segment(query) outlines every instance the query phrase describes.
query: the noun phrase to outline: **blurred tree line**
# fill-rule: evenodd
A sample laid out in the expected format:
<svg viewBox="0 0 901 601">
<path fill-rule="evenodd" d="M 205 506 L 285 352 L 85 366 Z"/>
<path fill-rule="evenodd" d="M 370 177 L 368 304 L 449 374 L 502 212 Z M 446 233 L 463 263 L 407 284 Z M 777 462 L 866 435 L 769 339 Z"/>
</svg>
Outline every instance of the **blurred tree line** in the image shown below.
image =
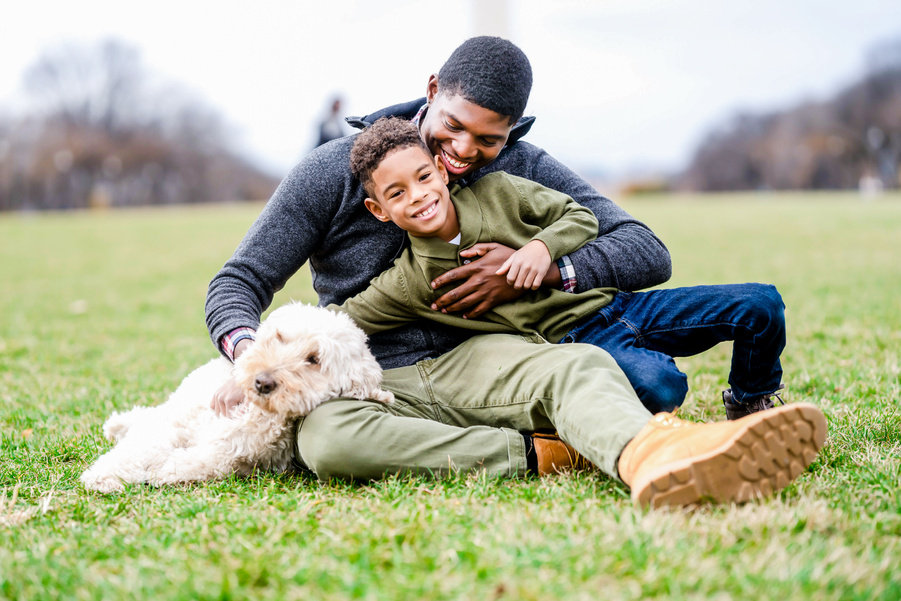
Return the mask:
<svg viewBox="0 0 901 601">
<path fill-rule="evenodd" d="M 45 52 L 25 73 L 24 84 L 29 112 L 16 118 L 0 115 L 0 210 L 53 209 L 267 199 L 279 182 L 229 149 L 227 128 L 218 114 L 174 83 L 162 81 L 143 66 L 138 50 L 113 39 L 93 46 L 63 45 Z"/>
<path fill-rule="evenodd" d="M 870 55 L 866 72 L 861 80 L 849 86 L 827 101 L 805 103 L 788 110 L 766 114 L 741 114 L 711 133 L 699 146 L 688 168 L 679 179 L 677 188 L 706 191 L 775 189 L 779 190 L 802 189 L 898 188 L 901 157 L 901 39 L 875 47 Z"/>
</svg>

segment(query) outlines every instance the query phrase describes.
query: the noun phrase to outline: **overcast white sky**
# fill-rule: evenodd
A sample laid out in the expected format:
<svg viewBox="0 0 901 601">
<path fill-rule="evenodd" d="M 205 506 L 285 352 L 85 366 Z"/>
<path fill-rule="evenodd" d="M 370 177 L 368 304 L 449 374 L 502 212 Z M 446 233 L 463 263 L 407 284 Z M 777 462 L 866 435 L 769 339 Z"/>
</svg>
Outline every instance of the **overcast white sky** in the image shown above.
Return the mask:
<svg viewBox="0 0 901 601">
<path fill-rule="evenodd" d="M 207 102 L 220 110 L 237 131 L 236 147 L 282 176 L 312 145 L 314 128 L 329 95 L 342 93 L 347 114 L 362 114 L 423 95 L 427 79 L 463 39 L 478 33 L 494 33 L 512 39 L 527 53 L 533 64 L 534 88 L 527 112 L 539 118 L 528 138 L 574 168 L 596 166 L 614 173 L 646 167 L 680 169 L 708 129 L 739 109 L 771 110 L 825 97 L 862 74 L 867 51 L 879 42 L 901 37 L 901 3 L 897 0 L 509 0 L 505 29 L 479 30 L 474 6 L 500 0 L 441 2 L 401 0 L 263 0 L 256 2 L 225 0 L 159 0 L 139 3 L 105 0 L 30 0 L 6 5 L 0 27 L 0 110 L 13 104 L 25 68 L 36 60 L 42 48 L 63 41 L 92 41 L 111 36 L 139 47 L 148 66 L 194 89 Z"/>
</svg>

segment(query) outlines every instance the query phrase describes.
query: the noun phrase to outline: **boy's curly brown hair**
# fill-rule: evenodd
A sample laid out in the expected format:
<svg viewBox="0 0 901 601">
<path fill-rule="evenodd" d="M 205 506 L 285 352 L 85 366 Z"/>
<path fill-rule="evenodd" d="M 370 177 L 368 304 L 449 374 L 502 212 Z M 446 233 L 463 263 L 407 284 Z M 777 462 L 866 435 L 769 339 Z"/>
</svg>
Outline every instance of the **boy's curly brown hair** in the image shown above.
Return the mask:
<svg viewBox="0 0 901 601">
<path fill-rule="evenodd" d="M 428 157 L 432 155 L 421 137 L 417 126 L 408 120 L 395 117 L 378 119 L 359 134 L 353 144 L 350 156 L 350 164 L 352 173 L 363 185 L 368 195 L 374 199 L 372 173 L 390 152 L 412 146 L 420 146 Z"/>
</svg>

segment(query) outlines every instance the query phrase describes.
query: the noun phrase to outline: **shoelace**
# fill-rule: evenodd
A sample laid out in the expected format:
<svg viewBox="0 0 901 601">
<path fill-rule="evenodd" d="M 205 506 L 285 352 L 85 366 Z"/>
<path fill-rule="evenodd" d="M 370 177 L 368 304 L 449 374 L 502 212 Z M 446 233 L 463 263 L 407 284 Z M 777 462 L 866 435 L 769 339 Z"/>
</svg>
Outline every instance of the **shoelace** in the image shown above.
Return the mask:
<svg viewBox="0 0 901 601">
<path fill-rule="evenodd" d="M 757 406 L 760 406 L 765 409 L 774 407 L 775 405 L 772 399 L 775 398 L 783 405 L 785 404 L 780 392 L 785 386 L 780 384 L 780 388 L 776 391 L 770 394 L 759 397 L 752 402 Z"/>
<path fill-rule="evenodd" d="M 785 387 L 782 385 L 780 385 L 780 389 L 770 395 L 768 395 L 770 398 L 775 397 L 781 403 L 779 404 L 785 405 L 785 401 L 782 398 L 780 390 Z"/>
<path fill-rule="evenodd" d="M 730 389 L 723 392 L 723 398 L 724 402 L 728 402 L 738 406 L 743 405 L 749 407 L 754 407 L 758 410 L 771 408 L 776 405 L 772 400 L 773 396 L 778 400 L 780 404 L 784 405 L 786 404 L 781 395 L 785 386 L 782 382 L 777 389 L 772 393 L 763 395 L 759 397 L 740 403 L 735 400 Z M 725 399 L 728 393 L 729 399 Z"/>
</svg>

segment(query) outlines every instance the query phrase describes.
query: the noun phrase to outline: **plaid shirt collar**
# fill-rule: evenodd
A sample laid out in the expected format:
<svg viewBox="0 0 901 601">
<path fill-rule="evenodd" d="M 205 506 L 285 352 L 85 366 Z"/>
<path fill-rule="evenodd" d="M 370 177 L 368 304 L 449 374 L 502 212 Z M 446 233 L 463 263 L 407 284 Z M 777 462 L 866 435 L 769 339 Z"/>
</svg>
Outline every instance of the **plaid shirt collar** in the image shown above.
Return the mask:
<svg viewBox="0 0 901 601">
<path fill-rule="evenodd" d="M 421 119 L 427 110 L 429 106 L 429 102 L 424 103 L 410 121 L 418 127 L 420 126 Z"/>
</svg>

